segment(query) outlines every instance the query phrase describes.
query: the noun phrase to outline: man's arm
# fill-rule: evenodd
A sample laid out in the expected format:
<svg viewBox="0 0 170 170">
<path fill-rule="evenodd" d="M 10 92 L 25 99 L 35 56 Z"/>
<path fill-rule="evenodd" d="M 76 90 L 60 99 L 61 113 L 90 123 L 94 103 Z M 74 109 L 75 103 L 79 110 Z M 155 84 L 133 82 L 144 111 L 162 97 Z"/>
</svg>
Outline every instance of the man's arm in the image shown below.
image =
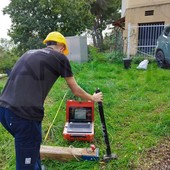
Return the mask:
<svg viewBox="0 0 170 170">
<path fill-rule="evenodd" d="M 92 95 L 83 90 L 77 83 L 74 77 L 66 77 L 65 79 L 69 87 L 74 95 L 83 99 L 90 100 L 94 102 L 97 102 L 102 101 L 102 92 L 96 93 L 95 93 Z"/>
</svg>

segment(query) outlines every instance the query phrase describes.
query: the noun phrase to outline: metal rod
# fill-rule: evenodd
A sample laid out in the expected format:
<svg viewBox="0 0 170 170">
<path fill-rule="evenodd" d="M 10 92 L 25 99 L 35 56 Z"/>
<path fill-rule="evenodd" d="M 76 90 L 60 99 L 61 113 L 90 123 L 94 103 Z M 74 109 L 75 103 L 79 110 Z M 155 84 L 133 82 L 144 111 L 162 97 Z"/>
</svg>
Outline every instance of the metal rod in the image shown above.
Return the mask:
<svg viewBox="0 0 170 170">
<path fill-rule="evenodd" d="M 107 131 L 107 129 L 105 121 L 103 106 L 102 102 L 98 102 L 98 107 L 101 121 L 102 125 L 103 135 L 106 146 L 106 154 L 103 159 L 106 160 L 114 159 L 118 157 L 116 155 L 111 153 L 111 151 L 109 139 Z M 98 93 L 101 91 L 98 89 L 97 88 L 96 93 Z"/>
<path fill-rule="evenodd" d="M 128 26 L 128 32 L 127 45 L 127 58 L 129 59 L 130 58 L 131 44 L 130 45 L 131 41 L 130 38 L 131 34 L 130 36 L 131 32 L 131 23 L 129 23 Z"/>
</svg>

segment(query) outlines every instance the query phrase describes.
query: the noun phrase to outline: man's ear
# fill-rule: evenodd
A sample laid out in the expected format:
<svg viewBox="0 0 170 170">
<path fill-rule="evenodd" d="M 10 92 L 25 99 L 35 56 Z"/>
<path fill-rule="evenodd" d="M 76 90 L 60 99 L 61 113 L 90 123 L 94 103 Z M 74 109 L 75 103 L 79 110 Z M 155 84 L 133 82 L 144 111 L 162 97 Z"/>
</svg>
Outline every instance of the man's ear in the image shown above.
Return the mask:
<svg viewBox="0 0 170 170">
<path fill-rule="evenodd" d="M 63 53 L 65 49 L 65 47 L 63 47 L 59 50 Z"/>
</svg>

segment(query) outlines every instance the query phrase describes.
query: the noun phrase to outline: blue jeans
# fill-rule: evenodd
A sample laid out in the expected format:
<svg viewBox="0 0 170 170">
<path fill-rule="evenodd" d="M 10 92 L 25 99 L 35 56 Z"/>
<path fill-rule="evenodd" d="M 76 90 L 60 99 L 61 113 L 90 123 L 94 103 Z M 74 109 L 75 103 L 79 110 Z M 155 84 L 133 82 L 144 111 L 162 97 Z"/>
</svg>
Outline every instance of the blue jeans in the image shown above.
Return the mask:
<svg viewBox="0 0 170 170">
<path fill-rule="evenodd" d="M 41 122 L 39 121 L 35 121 L 24 119 L 18 116 L 12 112 L 8 109 L 1 107 L 0 108 L 0 121 L 7 131 L 14 137 L 15 141 L 16 164 L 16 170 L 41 170 L 40 151 L 40 147 L 42 140 L 42 135 Z"/>
</svg>

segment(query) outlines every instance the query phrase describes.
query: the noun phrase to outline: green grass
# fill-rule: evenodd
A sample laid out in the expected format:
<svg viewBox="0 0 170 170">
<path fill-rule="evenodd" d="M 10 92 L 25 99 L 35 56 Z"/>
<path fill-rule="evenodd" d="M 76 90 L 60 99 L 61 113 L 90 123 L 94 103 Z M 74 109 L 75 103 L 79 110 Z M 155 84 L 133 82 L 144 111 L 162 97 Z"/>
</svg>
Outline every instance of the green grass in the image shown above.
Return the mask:
<svg viewBox="0 0 170 170">
<path fill-rule="evenodd" d="M 160 69 L 153 63 L 149 64 L 147 70 L 136 70 L 137 65 L 133 63 L 132 68 L 127 70 L 123 68 L 123 64 L 91 62 L 90 63 L 78 64 L 72 63 L 73 70 L 78 84 L 91 94 L 95 91 L 96 88 L 100 88 L 103 93 L 104 99 L 103 104 L 112 152 L 118 154 L 118 159 L 111 161 L 104 165 L 100 162 L 86 161 L 79 161 L 61 162 L 54 160 L 46 160 L 42 162 L 48 167 L 48 170 L 63 170 L 67 169 L 90 170 L 97 170 L 101 169 L 112 170 L 134 170 L 138 165 L 138 161 L 149 147 L 150 148 L 154 146 L 165 137 L 170 136 L 170 90 L 169 86 L 170 82 L 170 70 L 164 69 Z M 77 99 L 71 93 L 63 79 L 59 79 L 57 83 L 52 88 L 45 102 L 45 115 L 43 123 L 43 140 L 51 123 L 57 111 L 64 94 L 67 92 L 67 95 L 57 116 L 57 118 L 52 128 L 46 141 L 43 141 L 43 144 L 57 146 L 69 147 L 71 145 L 75 147 L 89 147 L 91 143 L 78 141 L 73 142 L 65 141 L 63 138 L 62 134 L 65 121 L 65 102 L 69 99 Z M 0 131 L 0 142 L 1 146 L 0 153 L 0 165 L 5 170 L 13 170 L 15 162 L 13 148 L 13 140 L 1 126 Z M 100 156 L 101 158 L 106 153 L 102 130 L 97 107 L 95 103 L 95 139 L 93 143 L 99 148 Z M 0 90 L 4 85 L 6 79 L 0 79 Z"/>
</svg>

